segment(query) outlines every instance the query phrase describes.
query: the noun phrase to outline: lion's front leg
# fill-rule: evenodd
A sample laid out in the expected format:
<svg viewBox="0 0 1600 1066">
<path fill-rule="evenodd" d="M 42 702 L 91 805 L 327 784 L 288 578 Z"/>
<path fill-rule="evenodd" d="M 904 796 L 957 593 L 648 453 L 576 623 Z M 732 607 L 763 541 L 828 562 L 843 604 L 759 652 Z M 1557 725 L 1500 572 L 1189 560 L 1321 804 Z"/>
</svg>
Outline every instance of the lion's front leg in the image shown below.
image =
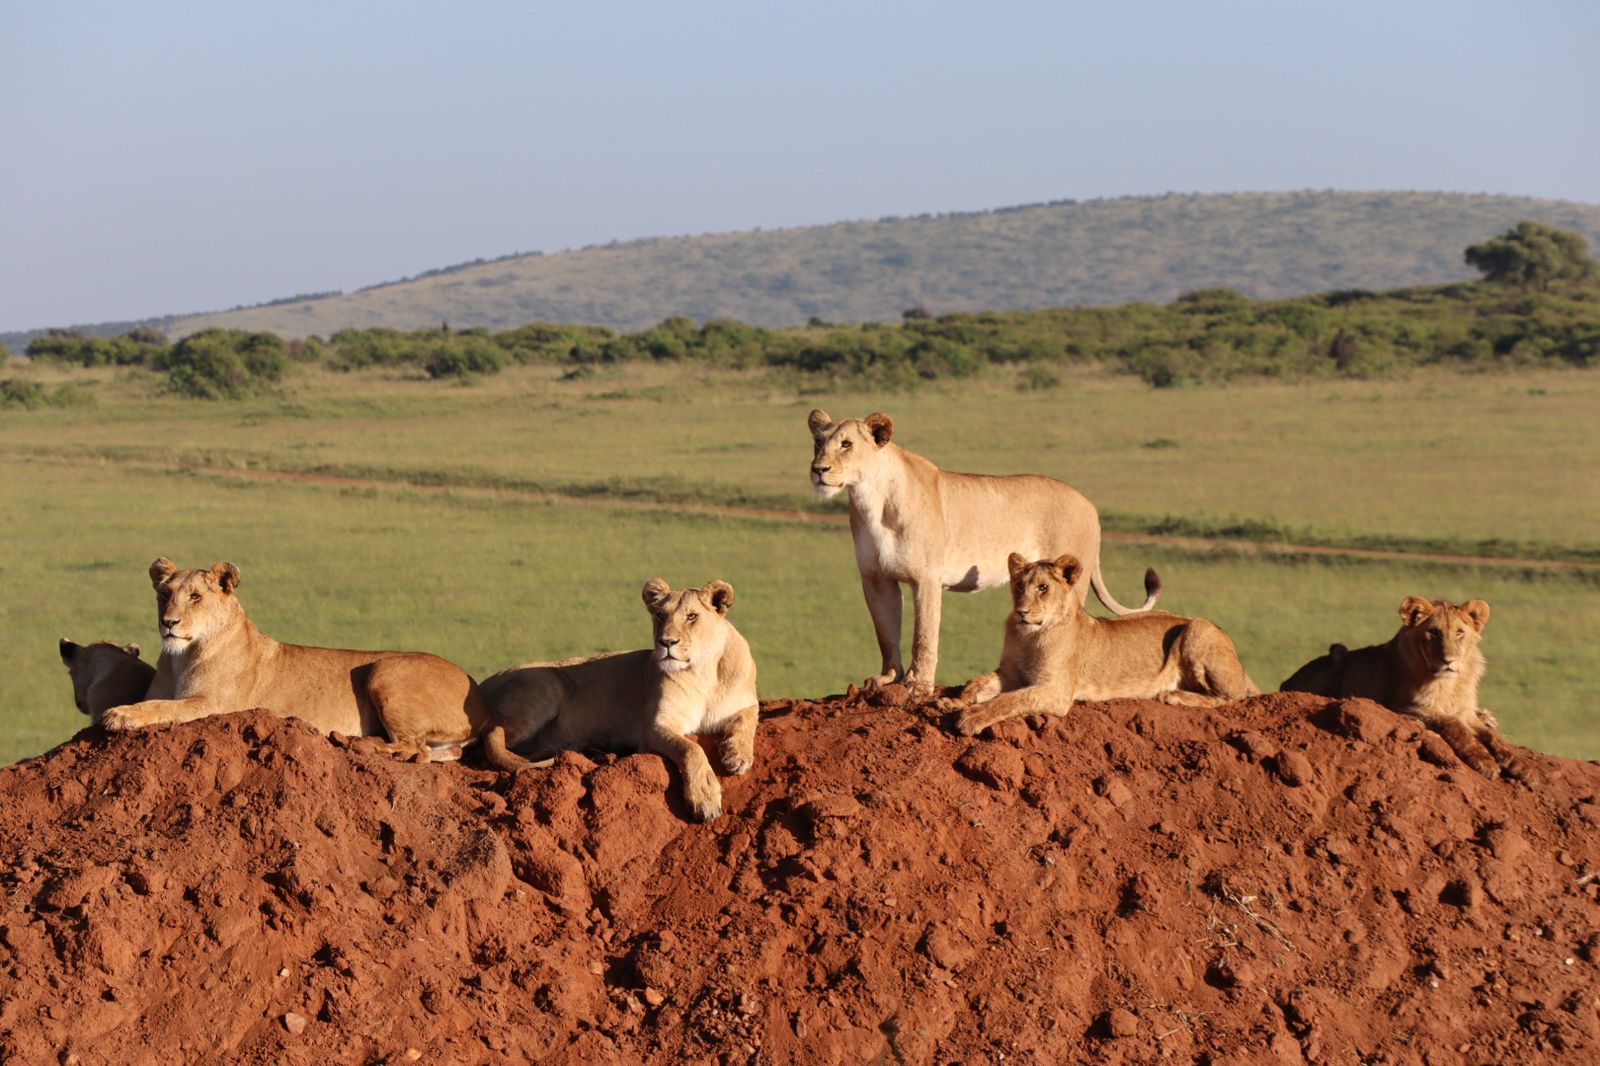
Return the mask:
<svg viewBox="0 0 1600 1066">
<path fill-rule="evenodd" d="M 1491 725 L 1486 724 L 1476 732 L 1478 740 L 1490 754 L 1505 775 L 1531 785 L 1539 783 L 1541 775 L 1534 765 L 1519 752 Z M 1491 724 L 1494 720 L 1486 712 L 1480 711 L 1480 718 Z"/>
<path fill-rule="evenodd" d="M 1427 724 L 1443 738 L 1458 757 L 1475 771 L 1488 777 L 1495 778 L 1499 776 L 1500 767 L 1490 752 L 1480 741 L 1478 736 L 1459 717 L 1432 720 Z"/>
<path fill-rule="evenodd" d="M 721 758 L 724 769 L 731 774 L 742 774 L 750 770 L 754 761 L 754 744 L 758 715 L 758 705 L 751 705 L 734 716 L 721 744 Z"/>
<path fill-rule="evenodd" d="M 942 609 L 942 584 L 936 580 L 913 583 L 914 623 L 912 668 L 905 678 L 906 684 L 916 691 L 931 690 L 935 684 Z"/>
<path fill-rule="evenodd" d="M 986 702 L 969 706 L 959 714 L 956 724 L 957 731 L 966 736 L 976 735 L 1002 721 L 1031 714 L 1067 714 L 1074 702 L 1072 692 L 1057 694 L 1045 691 L 1036 685 L 998 694 Z"/>
<path fill-rule="evenodd" d="M 868 679 L 869 683 L 886 684 L 901 680 L 905 674 L 901 653 L 902 610 L 902 595 L 898 582 L 891 578 L 863 573 L 861 578 L 864 595 L 873 624 L 882 664 L 880 675 Z"/>
<path fill-rule="evenodd" d="M 684 798 L 694 817 L 702 821 L 713 819 L 721 814 L 722 800 L 720 784 L 703 750 L 698 743 L 685 735 L 669 732 L 657 726 L 651 729 L 647 738 L 647 749 L 669 759 L 679 768 L 684 780 Z"/>
<path fill-rule="evenodd" d="M 182 700 L 149 700 L 108 709 L 101 718 L 101 726 L 109 731 L 125 731 L 186 722 L 224 712 L 203 698 L 196 697 Z"/>
</svg>

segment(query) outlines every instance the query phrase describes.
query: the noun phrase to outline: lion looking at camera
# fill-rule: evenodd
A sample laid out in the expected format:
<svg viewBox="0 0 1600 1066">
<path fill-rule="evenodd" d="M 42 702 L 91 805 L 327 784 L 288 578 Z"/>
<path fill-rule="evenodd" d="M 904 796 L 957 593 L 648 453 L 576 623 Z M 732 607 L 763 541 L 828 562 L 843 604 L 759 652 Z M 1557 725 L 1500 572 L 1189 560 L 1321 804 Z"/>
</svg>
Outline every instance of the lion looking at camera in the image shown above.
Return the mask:
<svg viewBox="0 0 1600 1066">
<path fill-rule="evenodd" d="M 959 711 L 956 727 L 963 735 L 974 735 L 1003 720 L 1028 714 L 1067 714 L 1075 701 L 1138 698 L 1209 707 L 1259 694 L 1224 630 L 1206 620 L 1153 611 L 1121 618 L 1099 619 L 1084 611 L 1073 589 L 1083 579 L 1084 567 L 1074 556 L 1031 562 L 1015 552 L 1008 559 L 1014 608 L 1007 620 L 1002 657 L 997 671 L 969 680 L 951 708 Z"/>
<path fill-rule="evenodd" d="M 1487 664 L 1479 644 L 1491 611 L 1483 599 L 1459 604 L 1409 595 L 1400 605 L 1401 627 L 1388 642 L 1350 651 L 1343 643 L 1330 646 L 1329 653 L 1304 665 L 1280 685 L 1280 691 L 1302 691 L 1333 698 L 1366 697 L 1397 712 L 1417 717 L 1440 735 L 1466 764 L 1485 776 L 1498 777 L 1503 768 L 1512 777 L 1526 777 L 1531 770 L 1500 735 L 1493 715 L 1478 706 L 1478 688 Z"/>
</svg>

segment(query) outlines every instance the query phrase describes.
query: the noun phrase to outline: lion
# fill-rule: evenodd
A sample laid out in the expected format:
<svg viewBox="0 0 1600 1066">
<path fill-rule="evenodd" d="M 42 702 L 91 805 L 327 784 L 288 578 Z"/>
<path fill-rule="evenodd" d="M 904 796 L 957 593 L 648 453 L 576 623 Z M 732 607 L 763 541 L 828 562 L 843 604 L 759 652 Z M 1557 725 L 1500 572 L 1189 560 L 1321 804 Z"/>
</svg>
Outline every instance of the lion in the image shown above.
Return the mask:
<svg viewBox="0 0 1600 1066">
<path fill-rule="evenodd" d="M 1086 563 L 1091 580 L 1073 591 L 1077 603 L 1084 604 L 1090 585 L 1101 603 L 1118 616 L 1150 611 L 1160 596 L 1160 580 L 1154 570 L 1145 571 L 1146 601 L 1136 610 L 1122 606 L 1106 590 L 1099 563 L 1101 535 L 1097 510 L 1081 493 L 1063 482 L 1039 475 L 990 476 L 948 472 L 892 441 L 893 420 L 883 412 L 835 421 L 823 410 L 813 410 L 808 418 L 815 448 L 809 475 L 816 494 L 825 498 L 848 492 L 851 529 L 863 590 L 881 653 L 882 671 L 868 685 L 900 680 L 922 691 L 935 685 L 943 589 L 972 593 L 1007 581 L 1006 554 L 1015 549 L 1033 558 L 1072 554 Z M 901 649 L 902 609 L 901 581 L 910 586 L 914 608 L 912 667 L 905 672 Z"/>
<path fill-rule="evenodd" d="M 1492 713 L 1478 706 L 1478 687 L 1487 665 L 1479 644 L 1491 610 L 1486 601 L 1474 599 L 1460 604 L 1408 595 L 1398 609 L 1403 624 L 1388 642 L 1352 650 L 1341 644 L 1330 645 L 1329 653 L 1304 665 L 1280 685 L 1280 691 L 1301 691 L 1332 698 L 1366 697 L 1398 713 L 1416 717 L 1441 736 L 1464 763 L 1485 776 L 1498 777 L 1502 772 L 1525 780 L 1532 770 L 1501 736 Z"/>
<path fill-rule="evenodd" d="M 110 641 L 102 641 L 89 645 L 80 645 L 63 636 L 59 642 L 60 657 L 67 668 L 73 685 L 75 703 L 79 711 L 88 716 L 94 725 L 100 725 L 105 711 L 110 708 L 136 702 L 145 698 L 156 669 L 141 659 L 141 649 L 137 643 L 118 645 Z"/>
<path fill-rule="evenodd" d="M 725 617 L 734 600 L 733 587 L 720 580 L 674 593 L 666 581 L 656 577 L 643 585 L 642 598 L 653 619 L 654 643 L 650 649 L 517 666 L 488 677 L 481 686 L 497 723 L 484 735 L 484 746 L 497 757 L 519 758 L 505 749 L 527 745 L 542 753 L 585 748 L 655 752 L 674 762 L 682 773 L 685 802 L 698 820 L 710 820 L 722 812 L 721 786 L 702 747 L 689 737 L 696 734 L 722 735 L 720 762 L 729 774 L 743 774 L 753 766 L 758 704 L 755 663 L 746 640 Z"/>
<path fill-rule="evenodd" d="M 148 692 L 142 700 L 106 709 L 101 722 L 108 731 L 122 731 L 179 723 L 254 707 L 301 719 L 324 733 L 387 737 L 382 750 L 440 761 L 459 760 L 463 749 L 488 723 L 488 707 L 473 679 L 453 663 L 427 653 L 346 650 L 281 643 L 258 631 L 236 595 L 242 577 L 236 565 L 222 561 L 208 570 L 180 568 L 163 556 L 148 569 L 155 592 L 162 648 Z"/>
<path fill-rule="evenodd" d="M 1029 714 L 1067 714 L 1075 701 L 1138 698 L 1195 706 L 1217 706 L 1261 693 L 1244 668 L 1227 633 L 1209 621 L 1156 610 L 1105 620 L 1086 612 L 1075 589 L 1085 572 L 1084 564 L 1071 555 L 1031 562 L 1014 552 L 1007 559 L 1014 607 L 1007 619 L 1002 656 L 997 671 L 972 679 L 964 686 L 957 701 L 944 701 L 945 707 L 959 711 L 956 727 L 962 735 L 975 735 L 1001 721 Z"/>
</svg>

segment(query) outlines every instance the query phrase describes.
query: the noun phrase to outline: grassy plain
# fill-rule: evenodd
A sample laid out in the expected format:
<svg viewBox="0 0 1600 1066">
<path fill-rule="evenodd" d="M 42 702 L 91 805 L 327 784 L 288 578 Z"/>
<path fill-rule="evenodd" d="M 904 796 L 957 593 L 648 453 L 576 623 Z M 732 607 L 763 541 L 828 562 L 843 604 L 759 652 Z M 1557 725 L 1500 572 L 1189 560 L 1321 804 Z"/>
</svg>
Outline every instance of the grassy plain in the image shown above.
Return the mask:
<svg viewBox="0 0 1600 1066">
<path fill-rule="evenodd" d="M 1491 541 L 1510 554 L 1590 559 L 1600 550 L 1600 376 L 1577 371 L 1475 376 L 1431 372 L 1397 380 L 1151 390 L 1129 378 L 1083 372 L 1048 390 L 1018 391 L 1006 374 L 890 395 L 812 390 L 776 375 L 637 365 L 566 381 L 550 368 L 524 367 L 467 387 L 372 372 L 344 375 L 305 366 L 277 397 L 216 405 L 162 396 L 140 371 L 26 369 L 30 377 L 80 382 L 98 399 L 94 406 L 0 413 L 0 632 L 15 651 L 0 697 L 0 760 L 41 752 L 80 726 L 54 640 L 138 639 L 154 652 L 153 602 L 144 568 L 161 553 L 193 566 L 228 558 L 244 570 L 242 597 L 263 629 L 285 641 L 436 650 L 481 676 L 514 662 L 641 645 L 648 637 L 638 586 L 654 575 L 681 586 L 720 576 L 738 590 L 733 617 L 755 647 L 765 695 L 813 695 L 838 690 L 876 668 L 876 652 L 839 509 L 810 500 L 805 415 L 815 405 L 840 415 L 889 410 L 900 442 L 951 469 L 1045 472 L 1069 480 L 1098 503 L 1110 529 L 1246 527 L 1319 542 L 1461 547 Z M 1517 740 L 1564 754 L 1600 758 L 1600 654 L 1585 636 L 1600 627 L 1600 580 L 1596 566 L 1332 559 L 1150 540 L 1108 544 L 1103 555 L 1114 593 L 1134 600 L 1145 564 L 1164 572 L 1168 608 L 1210 616 L 1231 631 L 1255 680 L 1269 688 L 1334 639 L 1356 645 L 1388 638 L 1406 594 L 1491 602 L 1485 699 Z M 994 665 L 1007 601 L 998 591 L 947 598 L 940 680 L 953 682 Z"/>
</svg>

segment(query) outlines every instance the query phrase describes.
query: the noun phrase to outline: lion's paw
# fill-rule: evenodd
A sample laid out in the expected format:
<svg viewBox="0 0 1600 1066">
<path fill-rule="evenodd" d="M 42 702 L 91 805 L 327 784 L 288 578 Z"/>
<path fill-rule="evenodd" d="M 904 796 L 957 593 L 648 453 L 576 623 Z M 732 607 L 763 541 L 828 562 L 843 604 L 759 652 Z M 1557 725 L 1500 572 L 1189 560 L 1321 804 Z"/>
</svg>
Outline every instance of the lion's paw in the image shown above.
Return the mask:
<svg viewBox="0 0 1600 1066">
<path fill-rule="evenodd" d="M 982 716 L 974 709 L 968 709 L 961 712 L 956 719 L 955 726 L 958 733 L 963 736 L 973 736 L 981 732 L 987 727 L 987 723 L 982 720 Z"/>
<path fill-rule="evenodd" d="M 722 813 L 722 797 L 720 785 L 713 774 L 707 772 L 703 779 L 686 783 L 685 794 L 686 802 L 698 821 L 708 821 L 716 818 Z"/>
<path fill-rule="evenodd" d="M 111 708 L 104 712 L 101 718 L 101 725 L 105 730 L 113 732 L 127 731 L 141 728 L 147 724 L 132 704 Z"/>
<path fill-rule="evenodd" d="M 724 768 L 729 774 L 738 775 L 746 773 L 753 767 L 754 757 L 752 751 L 742 749 L 731 744 L 727 744 L 722 748 L 721 761 Z"/>
</svg>

